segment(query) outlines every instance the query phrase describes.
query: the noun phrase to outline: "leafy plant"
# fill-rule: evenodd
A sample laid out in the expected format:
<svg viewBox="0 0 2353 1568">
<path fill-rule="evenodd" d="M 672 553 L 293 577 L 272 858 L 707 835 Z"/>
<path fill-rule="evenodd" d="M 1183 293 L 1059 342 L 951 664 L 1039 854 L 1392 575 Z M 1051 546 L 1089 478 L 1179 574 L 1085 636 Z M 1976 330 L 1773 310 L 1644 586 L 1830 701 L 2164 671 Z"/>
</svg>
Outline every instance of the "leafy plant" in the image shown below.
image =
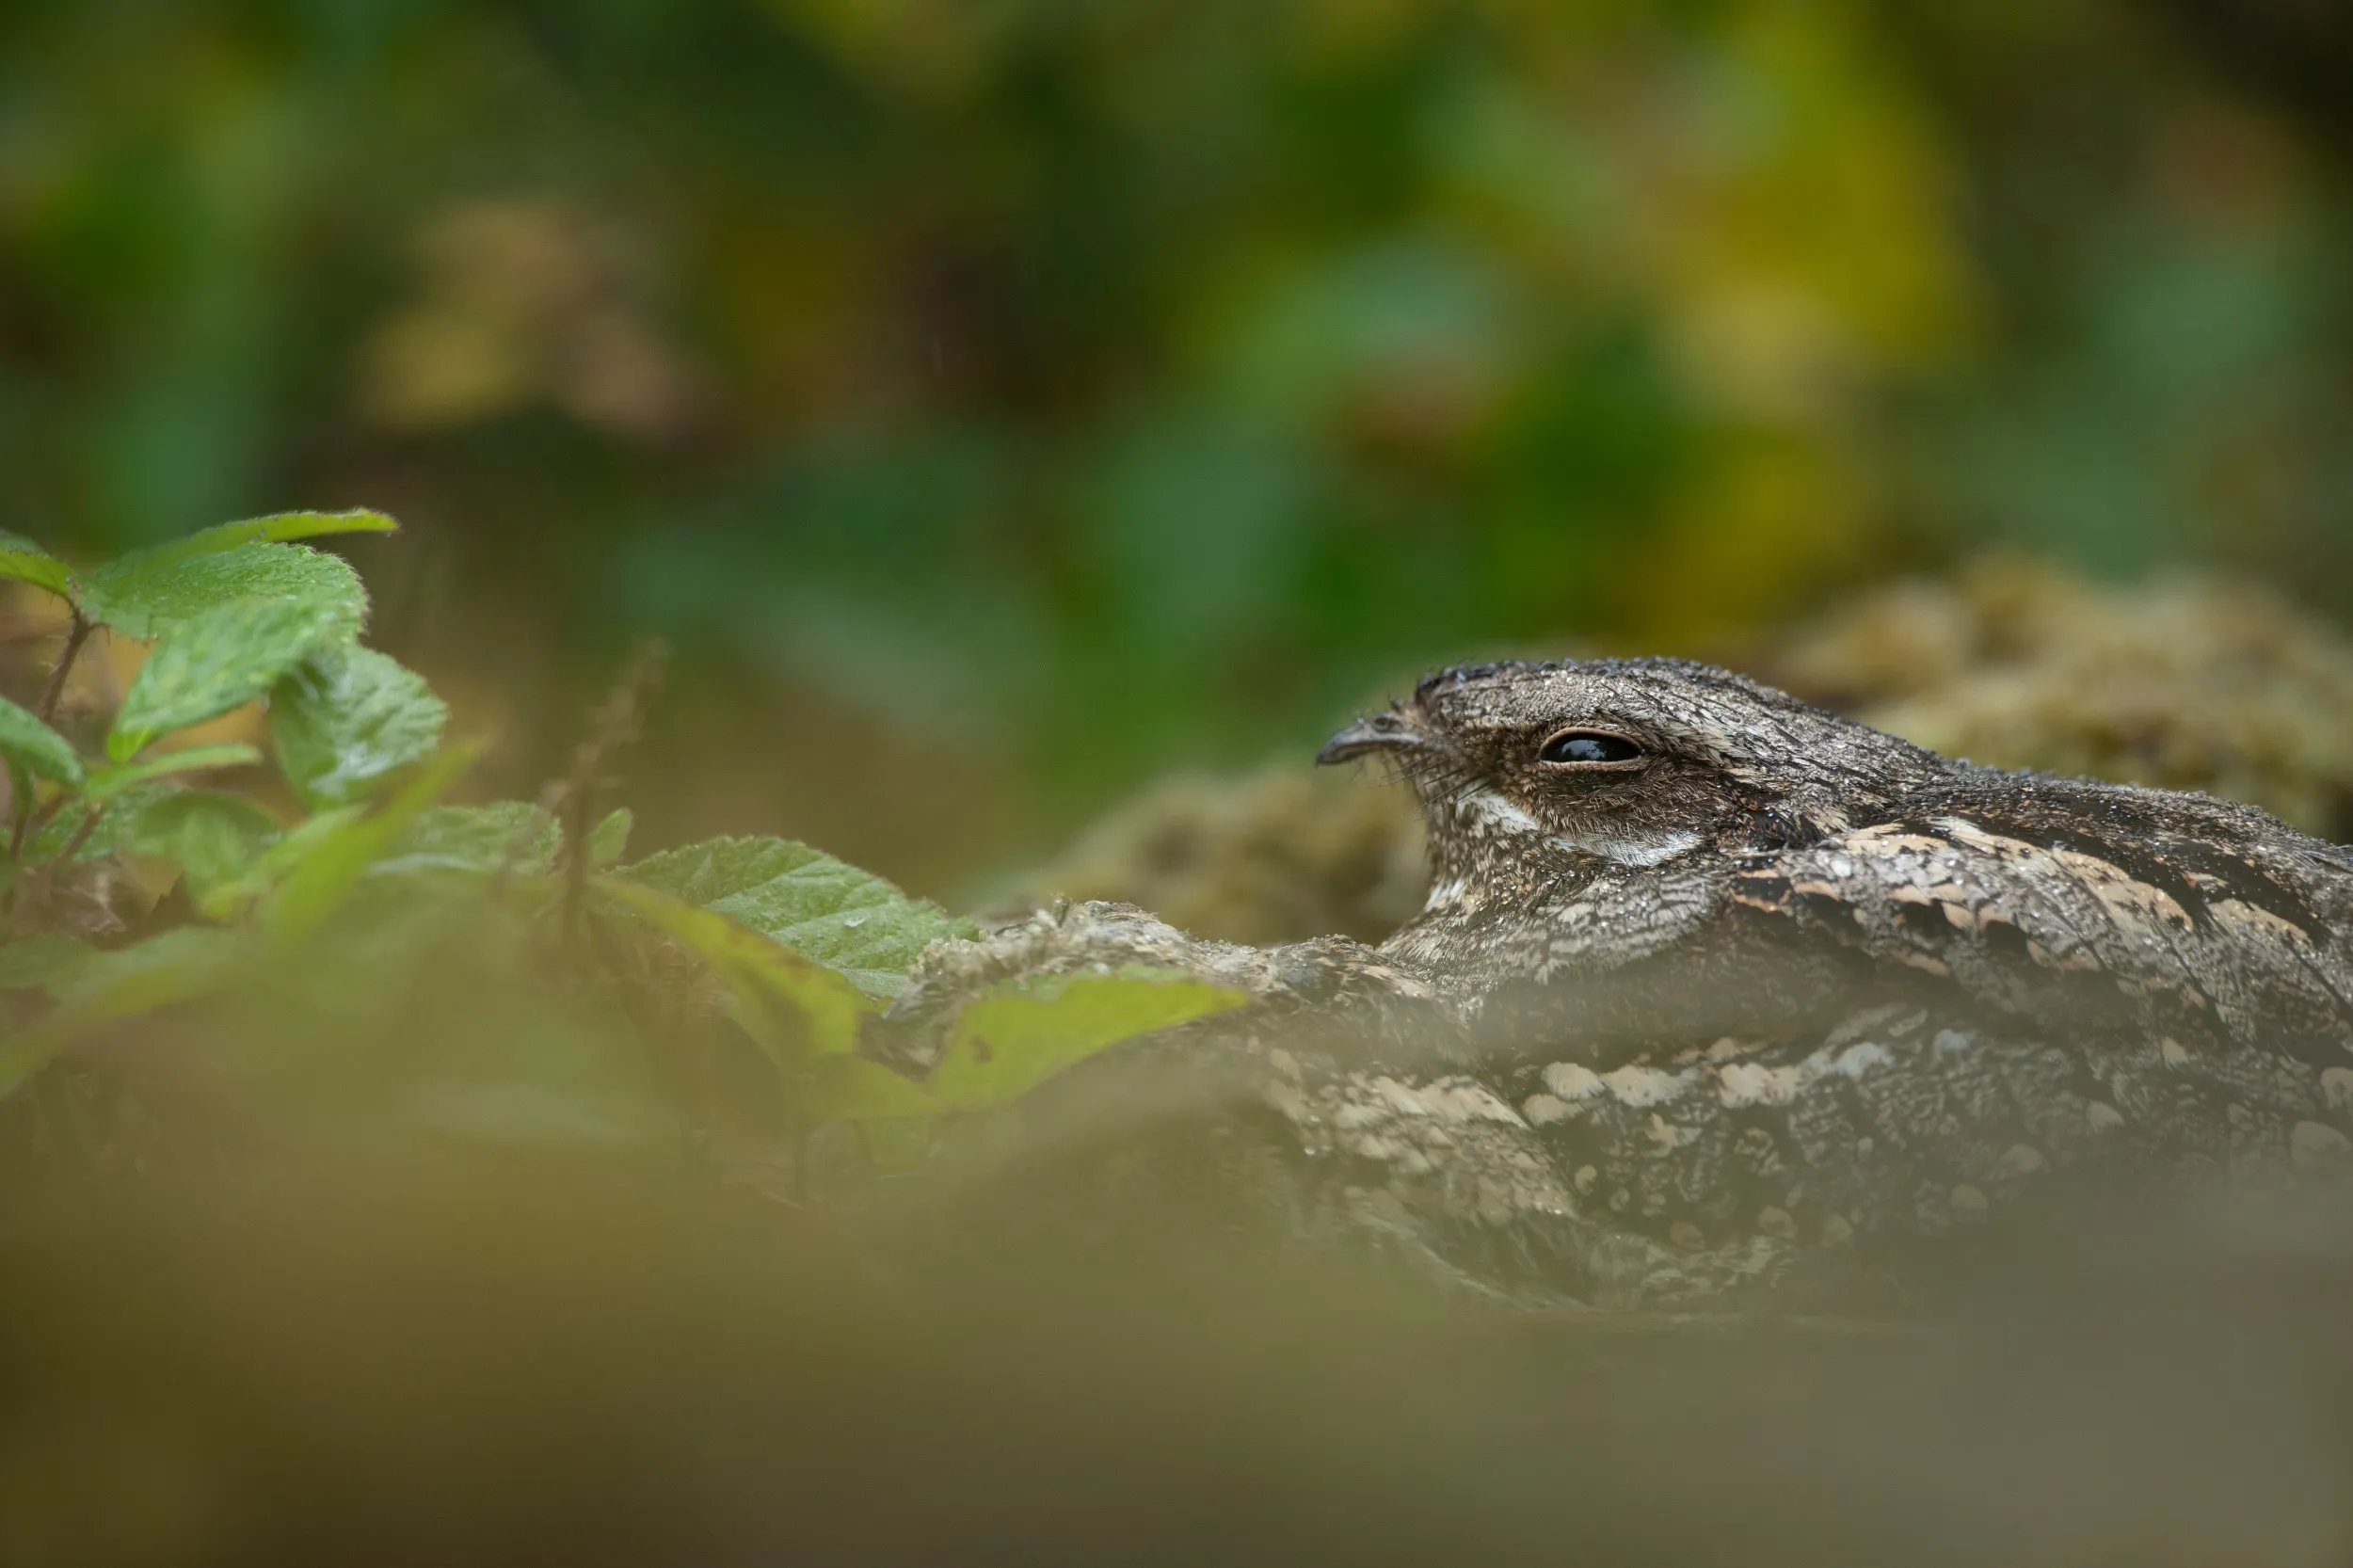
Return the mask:
<svg viewBox="0 0 2353 1568">
<path fill-rule="evenodd" d="M 632 821 L 626 808 L 596 813 L 611 753 L 632 733 L 648 664 L 605 707 L 572 772 L 540 801 L 449 805 L 478 748 L 446 740 L 449 710 L 418 674 L 360 643 L 368 600 L 349 563 L 297 540 L 394 529 L 380 513 L 296 513 L 228 525 L 79 571 L 15 536 L 0 536 L 0 573 L 60 600 L 66 623 L 57 660 L 36 708 L 0 701 L 0 750 L 9 786 L 0 975 L 0 1096 L 60 1071 L 104 1074 L 76 1052 L 140 1019 L 156 1029 L 197 1020 L 214 1066 L 241 1084 L 315 1084 L 335 1075 L 338 1051 L 365 1099 L 469 1137 L 554 1128 L 722 1130 L 737 1118 L 724 1093 L 661 1094 L 680 1053 L 740 1039 L 765 1064 L 775 1135 L 796 1163 L 808 1136 L 829 1124 L 889 1123 L 894 1141 L 943 1115 L 986 1111 L 1105 1045 L 1240 1004 L 1240 994 L 1144 970 L 991 991 L 966 1006 L 936 1071 L 920 1081 L 861 1053 L 865 1032 L 930 944 L 978 936 L 973 924 L 807 845 L 771 838 L 721 838 L 621 864 Z M 99 632 L 152 645 L 93 748 L 77 747 L 59 713 L 75 660 Z M 405 1041 L 361 1064 L 387 1018 L 429 1015 L 446 994 L 472 1011 L 438 1042 Z M 265 704 L 267 744 L 189 744 L 187 730 L 254 702 Z M 267 760 L 284 788 L 269 796 L 191 785 L 199 774 L 261 779 Z"/>
<path fill-rule="evenodd" d="M 888 998 L 900 992 L 905 971 L 924 947 L 941 938 L 976 936 L 970 921 L 952 920 L 935 906 L 907 900 L 890 884 L 801 844 L 775 840 L 721 839 L 667 852 L 637 863 L 620 874 L 627 880 L 718 912 L 782 945 L 840 971 L 869 996 Z"/>
</svg>

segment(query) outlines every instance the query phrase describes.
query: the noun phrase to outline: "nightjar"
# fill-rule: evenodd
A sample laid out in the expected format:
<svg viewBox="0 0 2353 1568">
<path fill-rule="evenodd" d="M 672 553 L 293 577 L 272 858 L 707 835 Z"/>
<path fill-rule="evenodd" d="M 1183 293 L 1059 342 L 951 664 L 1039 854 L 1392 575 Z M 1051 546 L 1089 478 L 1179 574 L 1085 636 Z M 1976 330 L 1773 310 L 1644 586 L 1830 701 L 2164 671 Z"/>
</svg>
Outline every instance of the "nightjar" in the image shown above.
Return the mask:
<svg viewBox="0 0 2353 1568">
<path fill-rule="evenodd" d="M 1273 1167 L 1293 1189 L 1275 1202 L 1283 1224 L 1318 1237 L 1370 1237 L 1478 1289 L 1569 1297 L 1610 1305 L 1721 1300 L 1728 1292 L 1789 1289 L 1919 1243 L 1979 1230 L 2052 1192 L 2217 1178 L 2243 1189 L 2283 1189 L 2353 1166 L 2353 853 L 2300 835 L 2254 808 L 2176 792 L 1993 770 L 1952 760 L 1808 706 L 1729 671 L 1672 660 L 1521 663 L 1449 669 L 1333 738 L 1320 761 L 1382 758 L 1411 783 L 1428 818 L 1433 884 L 1426 908 L 1377 949 L 1338 938 L 1248 950 L 1190 937 L 1120 905 L 1084 904 L 1040 915 L 988 940 L 933 950 L 899 1018 L 920 1042 L 925 1021 L 973 987 L 1007 976 L 1135 962 L 1189 969 L 1244 988 L 1252 1007 L 1117 1049 L 1068 1077 L 1079 1093 L 1148 1074 L 1146 1103 L 1184 1104 L 1188 1126 L 1262 1177 Z M 1152 1099 L 1190 1077 L 1219 1086 Z"/>
</svg>

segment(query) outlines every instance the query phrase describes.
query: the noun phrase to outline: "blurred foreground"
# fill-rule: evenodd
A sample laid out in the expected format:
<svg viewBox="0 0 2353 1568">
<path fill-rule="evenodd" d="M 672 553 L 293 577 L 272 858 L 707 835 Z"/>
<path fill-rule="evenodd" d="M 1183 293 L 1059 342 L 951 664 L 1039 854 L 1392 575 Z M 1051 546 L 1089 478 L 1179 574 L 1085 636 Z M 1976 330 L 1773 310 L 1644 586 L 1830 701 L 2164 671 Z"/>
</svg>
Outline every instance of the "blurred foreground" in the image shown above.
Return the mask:
<svg viewBox="0 0 2353 1568">
<path fill-rule="evenodd" d="M 1291 1256 L 1249 1256 L 1179 1234 L 1132 1249 L 1123 1271 L 1041 1255 L 902 1254 L 888 1265 L 804 1208 L 675 1176 L 385 1148 L 250 1162 L 204 1183 L 119 1182 L 91 1191 L 12 1192 L 0 1216 L 0 1370 L 11 1391 L 0 1448 L 0 1561 L 113 1568 L 226 1562 L 1450 1562 L 2314 1565 L 2353 1551 L 2353 1365 L 2342 1326 L 2353 1299 L 2353 1245 L 2343 1211 L 2213 1217 L 2201 1230 L 2059 1235 L 1983 1268 L 1976 1292 L 1933 1326 L 1499 1315 L 1434 1305 L 1388 1281 Z"/>
</svg>

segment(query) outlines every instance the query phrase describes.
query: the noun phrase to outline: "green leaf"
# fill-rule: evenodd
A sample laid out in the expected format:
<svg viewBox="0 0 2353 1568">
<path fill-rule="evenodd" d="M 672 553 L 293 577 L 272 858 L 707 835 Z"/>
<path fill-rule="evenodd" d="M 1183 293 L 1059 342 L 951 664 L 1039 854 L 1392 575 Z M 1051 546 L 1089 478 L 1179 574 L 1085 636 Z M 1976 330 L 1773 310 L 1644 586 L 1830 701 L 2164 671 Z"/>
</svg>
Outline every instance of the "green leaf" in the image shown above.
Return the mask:
<svg viewBox="0 0 2353 1568">
<path fill-rule="evenodd" d="M 889 998 L 904 988 L 905 972 L 924 947 L 944 937 L 973 936 L 977 929 L 928 902 L 911 900 L 891 884 L 796 841 L 763 838 L 714 840 L 657 855 L 623 870 L 621 877 L 719 912 L 796 951 L 841 971 L 870 995 Z"/>
<path fill-rule="evenodd" d="M 0 578 L 26 582 L 61 596 L 71 596 L 71 578 L 67 567 L 29 540 L 11 533 L 0 531 Z"/>
<path fill-rule="evenodd" d="M 349 824 L 361 819 L 366 808 L 357 806 L 327 809 L 304 818 L 268 842 L 243 871 L 213 887 L 200 906 L 208 918 L 225 920 L 243 912 L 266 896 L 315 849 Z M 138 844 L 135 836 L 124 846 L 136 853 Z"/>
<path fill-rule="evenodd" d="M 332 607 L 247 599 L 223 605 L 179 623 L 155 647 L 126 692 L 107 741 L 108 757 L 118 761 L 128 760 L 156 736 L 216 717 L 262 696 L 323 643 L 342 635 L 339 615 Z"/>
<path fill-rule="evenodd" d="M 593 868 L 603 869 L 618 861 L 625 852 L 633 824 L 633 813 L 626 806 L 610 812 L 590 831 L 587 846 L 589 863 Z"/>
<path fill-rule="evenodd" d="M 296 545 L 254 541 L 218 552 L 193 552 L 187 540 L 132 553 L 85 574 L 77 602 L 86 616 L 137 640 L 153 640 L 239 600 L 299 606 L 328 614 L 333 624 L 332 641 L 356 638 L 366 617 L 367 599 L 357 573 L 341 557 Z"/>
<path fill-rule="evenodd" d="M 806 1126 L 814 1127 L 833 1122 L 918 1118 L 936 1115 L 942 1108 L 920 1085 L 878 1064 L 855 1055 L 825 1056 L 811 1065 L 800 1088 L 802 1120 Z"/>
<path fill-rule="evenodd" d="M 1048 977 L 993 988 L 964 1007 L 928 1087 L 943 1107 L 976 1111 L 1010 1100 L 1058 1071 L 1121 1040 L 1232 1009 L 1248 1000 L 1243 992 L 1210 984 L 1179 971 L 1129 967 L 1112 973 Z"/>
<path fill-rule="evenodd" d="M 180 868 L 184 888 L 200 913 L 210 920 L 229 920 L 247 901 L 235 892 L 282 834 L 276 820 L 247 797 L 223 792 L 184 791 L 154 802 L 140 812 L 126 833 L 125 847 L 133 853 L 168 859 Z"/>
<path fill-rule="evenodd" d="M 257 911 L 256 926 L 267 939 L 282 948 L 304 941 L 331 917 L 373 865 L 391 852 L 438 798 L 456 783 L 480 753 L 477 746 L 460 744 L 436 756 L 372 813 L 346 819 L 315 840 Z"/>
<path fill-rule="evenodd" d="M 82 783 L 85 768 L 71 744 L 33 712 L 0 697 L 0 755 L 40 777 L 71 786 Z"/>
<path fill-rule="evenodd" d="M 240 973 L 250 950 L 237 934 L 210 927 L 185 926 L 125 948 L 94 955 L 69 984 L 59 1005 L 31 1027 L 0 1046 L 0 1095 L 12 1091 L 77 1040 L 95 1029 L 219 991 Z"/>
<path fill-rule="evenodd" d="M 99 950 L 59 935 L 26 936 L 0 944 L 0 990 L 22 989 L 44 989 L 56 996 L 70 988 L 88 964 L 99 955 Z"/>
<path fill-rule="evenodd" d="M 596 888 L 614 903 L 681 941 L 702 958 L 730 988 L 739 1022 L 779 1064 L 798 1072 L 813 1058 L 845 1054 L 855 1048 L 861 1016 L 878 1006 L 840 974 L 792 952 L 770 938 L 724 916 L 657 889 L 614 876 L 598 878 Z"/>
<path fill-rule="evenodd" d="M 248 765 L 262 760 L 258 749 L 243 743 L 227 743 L 214 745 L 190 747 L 135 762 L 98 767 L 90 771 L 84 797 L 93 802 L 104 801 L 153 779 L 173 775 Z"/>
<path fill-rule="evenodd" d="M 448 715 L 447 708 L 420 677 L 380 652 L 352 645 L 317 650 L 278 684 L 271 696 L 269 718 L 273 744 L 280 768 L 300 797 L 312 808 L 348 804 L 365 797 L 389 773 L 431 754 L 440 745 Z"/>
<path fill-rule="evenodd" d="M 184 787 L 168 779 L 155 779 L 131 786 L 112 799 L 96 804 L 100 824 L 73 853 L 75 862 L 95 862 L 129 849 L 129 842 L 140 815 L 154 803 L 183 792 Z M 35 832 L 23 858 L 29 864 L 56 858 L 79 831 L 88 810 L 71 803 Z"/>
<path fill-rule="evenodd" d="M 561 827 L 550 813 L 532 803 L 504 801 L 467 807 L 438 807 L 422 814 L 376 870 L 385 873 L 429 872 L 495 872 L 504 869 L 524 876 L 543 875 L 554 867 L 561 846 Z"/>
<path fill-rule="evenodd" d="M 294 511 L 217 525 L 158 547 L 149 553 L 175 555 L 184 559 L 204 554 L 221 553 L 253 542 L 281 542 L 309 537 L 359 533 L 385 534 L 398 532 L 399 524 L 386 514 L 362 508 L 337 512 Z"/>
</svg>

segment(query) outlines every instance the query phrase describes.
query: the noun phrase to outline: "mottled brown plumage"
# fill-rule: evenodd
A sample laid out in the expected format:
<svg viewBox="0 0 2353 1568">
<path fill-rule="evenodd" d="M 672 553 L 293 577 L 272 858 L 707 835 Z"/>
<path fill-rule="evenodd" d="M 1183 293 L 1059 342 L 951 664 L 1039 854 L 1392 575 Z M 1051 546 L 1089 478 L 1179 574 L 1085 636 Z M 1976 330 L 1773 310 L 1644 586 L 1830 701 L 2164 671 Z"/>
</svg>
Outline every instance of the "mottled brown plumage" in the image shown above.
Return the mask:
<svg viewBox="0 0 2353 1568">
<path fill-rule="evenodd" d="M 1411 703 L 1335 740 L 1325 756 L 1392 755 L 1416 784 L 1430 817 L 1437 884 L 1425 913 L 1385 946 L 1474 989 L 1623 971 L 1663 954 L 1673 973 L 1637 1029 L 1654 1031 L 1707 948 L 1752 948 L 1855 984 L 1866 969 L 1899 969 L 1948 982 L 1971 1002 L 2016 1016 L 2121 1009 L 2146 1030 L 2209 1048 L 2316 1048 L 2333 1065 L 2353 1033 L 2353 855 L 2300 835 L 2258 810 L 2190 794 L 2012 774 L 1946 760 L 1721 671 L 1678 662 L 1637 661 L 1460 669 L 1422 683 Z M 1624 741 L 1632 757 L 1605 763 L 1539 761 L 1547 739 L 1586 733 Z M 1865 965 L 1831 963 L 1832 952 L 1860 954 Z"/>
<path fill-rule="evenodd" d="M 1648 660 L 1481 666 L 1449 671 L 1333 739 L 1322 760 L 1384 757 L 1414 784 L 1429 820 L 1434 883 L 1425 912 L 1375 950 L 1340 939 L 1261 951 L 1198 942 L 1119 906 L 1083 905 L 933 961 L 908 1012 L 917 1016 L 985 977 L 1141 959 L 1212 974 L 1262 999 L 1244 1024 L 1197 1028 L 1147 1048 L 1220 1058 L 1296 1142 L 1322 1207 L 1414 1242 L 1468 1278 L 1507 1288 L 1546 1274 L 1587 1300 L 1675 1301 L 1805 1275 L 1808 1259 L 1978 1226 L 2071 1177 L 2145 1184 L 2202 1172 L 2265 1188 L 2332 1174 L 2353 1154 L 2353 857 L 2248 808 L 2193 795 L 2001 772 L 1943 758 L 1714 667 Z"/>
</svg>

